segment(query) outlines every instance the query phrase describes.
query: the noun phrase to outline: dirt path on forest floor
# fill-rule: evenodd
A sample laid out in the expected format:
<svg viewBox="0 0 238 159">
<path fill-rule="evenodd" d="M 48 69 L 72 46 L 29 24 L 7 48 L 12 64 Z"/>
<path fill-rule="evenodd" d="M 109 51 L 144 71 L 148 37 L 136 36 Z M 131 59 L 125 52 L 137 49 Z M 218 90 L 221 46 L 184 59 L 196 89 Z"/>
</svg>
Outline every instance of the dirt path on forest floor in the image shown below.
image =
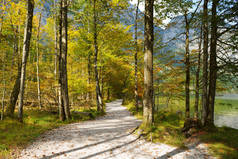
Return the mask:
<svg viewBox="0 0 238 159">
<path fill-rule="evenodd" d="M 169 158 L 176 159 L 200 159 L 209 158 L 206 147 L 202 144 L 191 146 L 189 150 L 183 150 L 163 144 L 156 144 L 148 142 L 142 139 L 138 139 L 138 137 L 130 133 L 133 130 L 141 123 L 141 121 L 132 116 L 121 104 L 122 100 L 118 100 L 106 104 L 106 115 L 97 119 L 97 120 L 71 124 L 55 129 L 44 134 L 31 145 L 21 152 L 19 159 L 52 159 L 50 158 L 59 159 L 106 159 L 110 158 L 117 159 L 165 159 Z"/>
</svg>

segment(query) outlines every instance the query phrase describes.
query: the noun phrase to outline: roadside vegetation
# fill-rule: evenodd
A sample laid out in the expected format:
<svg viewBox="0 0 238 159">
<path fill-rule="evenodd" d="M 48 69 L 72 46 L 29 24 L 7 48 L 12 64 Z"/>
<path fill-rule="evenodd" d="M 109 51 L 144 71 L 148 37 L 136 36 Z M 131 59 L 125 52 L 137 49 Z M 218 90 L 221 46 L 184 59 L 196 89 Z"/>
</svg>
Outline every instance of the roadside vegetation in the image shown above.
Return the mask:
<svg viewBox="0 0 238 159">
<path fill-rule="evenodd" d="M 96 107 L 76 107 L 72 109 L 72 120 L 67 121 L 61 121 L 58 117 L 57 108 L 44 109 L 42 110 L 30 108 L 25 110 L 24 115 L 24 119 L 23 123 L 19 122 L 16 117 L 12 118 L 5 118 L 4 122 L 0 122 L 0 139 L 1 137 L 0 144 L 0 159 L 14 157 L 20 150 L 28 145 L 38 137 L 42 134 L 47 131 L 70 123 L 79 122 L 87 120 L 91 120 L 103 114 L 96 111 Z"/>
<path fill-rule="evenodd" d="M 158 109 L 154 115 L 154 124 L 149 128 L 142 125 L 141 126 L 137 133 L 142 131 L 145 133 L 145 137 L 148 141 L 157 142 L 168 144 L 182 149 L 186 149 L 186 143 L 193 141 L 200 141 L 208 146 L 211 155 L 223 159 L 231 159 L 238 158 L 238 130 L 236 129 L 225 127 L 217 127 L 206 129 L 192 130 L 194 131 L 193 135 L 189 138 L 184 137 L 186 136 L 181 131 L 184 125 L 184 115 L 181 111 L 185 109 L 184 106 L 184 101 L 176 99 L 172 100 L 167 108 L 166 98 L 159 98 L 160 105 L 155 104 Z M 238 113 L 238 100 L 217 99 L 215 103 L 215 113 L 230 114 Z M 132 102 L 126 102 L 125 106 L 126 106 L 129 111 L 139 119 L 143 119 L 142 107 L 139 107 L 138 112 Z M 193 103 L 195 99 L 191 98 L 191 103 Z M 190 111 L 193 113 L 193 110 Z"/>
</svg>

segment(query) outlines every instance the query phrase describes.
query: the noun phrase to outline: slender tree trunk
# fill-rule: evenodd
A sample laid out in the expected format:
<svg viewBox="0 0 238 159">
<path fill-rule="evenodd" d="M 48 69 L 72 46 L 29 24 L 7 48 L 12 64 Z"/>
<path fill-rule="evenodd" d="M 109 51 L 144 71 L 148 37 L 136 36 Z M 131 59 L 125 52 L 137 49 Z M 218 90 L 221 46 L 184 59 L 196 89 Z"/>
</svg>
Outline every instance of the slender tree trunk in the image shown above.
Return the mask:
<svg viewBox="0 0 238 159">
<path fill-rule="evenodd" d="M 208 81 L 208 47 L 208 0 L 204 0 L 203 13 L 203 89 L 202 96 L 203 100 L 202 107 L 202 123 L 204 127 L 207 123 L 208 109 L 208 95 L 207 91 Z"/>
<path fill-rule="evenodd" d="M 138 25 L 137 20 L 138 22 L 138 16 L 139 6 L 140 0 L 138 0 L 137 3 L 136 7 L 135 22 L 135 53 L 134 57 L 135 61 L 135 103 L 136 111 L 138 111 L 138 73 L 137 75 L 138 71 L 137 69 L 138 65 L 137 67 L 138 60 L 137 58 L 139 49 L 138 44 L 138 32 L 137 34 Z"/>
<path fill-rule="evenodd" d="M 36 52 L 37 56 L 36 54 L 37 58 L 36 57 L 37 63 L 36 67 L 37 71 L 37 84 L 38 96 L 38 100 L 40 109 L 42 108 L 41 97 L 40 83 L 39 70 L 39 46 L 40 34 L 41 20 L 41 16 L 42 16 L 40 12 L 39 23 L 38 22 L 37 36 L 37 48 Z"/>
<path fill-rule="evenodd" d="M 212 0 L 212 11 L 211 28 L 211 37 L 210 54 L 210 72 L 209 89 L 209 99 L 208 97 L 209 103 L 208 125 L 214 126 L 214 108 L 216 89 L 217 69 L 217 59 L 216 61 L 217 55 L 216 51 L 217 45 L 217 9 L 218 1 L 220 0 Z"/>
<path fill-rule="evenodd" d="M 2 33 L 2 27 L 3 29 L 2 25 L 3 27 L 4 18 L 4 14 L 1 14 L 0 28 L 0 37 Z M 5 0 L 3 0 L 2 5 L 6 6 L 5 5 Z M 0 41 L 1 43 L 1 38 Z"/>
<path fill-rule="evenodd" d="M 159 96 L 160 97 L 158 94 L 157 99 L 157 109 L 156 107 L 158 113 L 159 108 L 160 104 L 159 106 L 160 102 Z"/>
<path fill-rule="evenodd" d="M 89 50 L 88 57 L 88 86 L 91 86 L 91 54 Z M 88 91 L 87 94 L 87 99 L 88 101 L 91 100 L 92 94 L 91 96 L 91 91 Z"/>
<path fill-rule="evenodd" d="M 105 67 L 101 66 L 101 76 L 100 74 L 101 78 L 101 94 L 103 100 L 104 98 L 104 79 L 103 75 L 104 71 L 103 73 L 104 68 Z"/>
<path fill-rule="evenodd" d="M 87 64 L 88 68 L 87 67 L 88 71 L 88 82 L 87 80 L 89 88 L 91 85 L 91 69 L 92 71 L 91 64 L 92 64 L 91 59 L 91 54 L 90 45 L 88 49 L 89 50 L 88 53 L 88 60 L 87 58 L 88 62 L 88 66 Z M 87 92 L 87 101 L 90 101 L 92 97 L 91 88 L 90 91 Z M 90 19 L 88 19 L 88 34 L 90 34 Z M 90 15 L 89 12 L 87 12 L 88 16 Z M 89 1 L 89 2 L 91 6 L 91 1 Z"/>
<path fill-rule="evenodd" d="M 21 55 L 21 26 L 19 23 L 18 28 L 18 46 L 17 51 L 18 49 L 17 58 L 18 62 L 17 60 L 18 63 L 18 67 L 22 68 L 21 67 L 21 57 L 20 59 Z M 20 17 L 19 20 L 20 22 Z M 21 69 L 20 70 L 21 72 Z"/>
<path fill-rule="evenodd" d="M 153 43 L 154 39 L 153 24 L 153 6 L 154 0 L 145 0 L 145 44 L 144 48 L 145 52 L 144 61 L 144 94 L 143 105 L 144 103 L 143 112 L 143 124 L 146 126 L 151 126 L 151 125 L 153 121 Z"/>
<path fill-rule="evenodd" d="M 189 25 L 190 25 L 188 21 L 187 14 L 188 13 L 185 13 L 185 17 L 186 27 L 185 25 L 186 29 L 186 34 L 185 49 L 186 53 L 185 51 L 185 67 L 186 75 L 185 88 L 186 100 L 185 104 L 186 106 L 185 116 L 187 121 L 190 117 L 190 61 L 189 40 Z"/>
<path fill-rule="evenodd" d="M 4 107 L 5 102 L 4 104 L 5 96 L 5 89 L 6 85 L 5 76 L 5 55 L 2 56 L 4 56 L 3 63 L 4 61 L 2 69 L 3 73 L 3 81 L 4 85 L 3 88 L 2 103 L 1 119 L 2 121 L 4 117 L 4 109 L 5 105 Z M 0 31 L 0 37 L 2 33 L 3 19 L 3 15 L 1 16 Z M 5 1 L 3 1 L 3 5 L 5 5 Z M 1 38 L 0 41 L 1 43 Z"/>
<path fill-rule="evenodd" d="M 98 76 L 97 60 L 98 56 L 98 52 L 97 35 L 97 24 L 96 7 L 96 0 L 94 0 L 93 6 L 93 10 L 94 24 L 94 55 L 95 53 L 94 58 L 94 65 L 95 73 L 96 89 L 96 94 L 97 110 L 99 111 L 103 111 L 103 104 L 100 88 L 100 84 Z"/>
<path fill-rule="evenodd" d="M 160 100 L 159 99 L 159 90 L 160 92 L 159 85 L 159 80 L 158 83 L 158 92 L 156 106 L 157 104 L 156 109 L 157 113 L 158 112 Z"/>
<path fill-rule="evenodd" d="M 5 119 L 4 118 L 4 114 L 5 104 L 5 99 L 6 85 L 6 80 L 4 79 L 3 93 L 2 98 L 2 107 L 1 116 L 1 120 Z M 5 77 L 4 76 L 4 78 L 5 78 Z"/>
<path fill-rule="evenodd" d="M 3 74 L 3 79 L 2 77 L 3 81 L 3 87 L 2 102 L 2 107 L 1 116 L 1 120 L 5 119 L 4 118 L 4 114 L 5 104 L 5 98 L 6 86 L 5 71 L 5 64 L 6 66 L 5 59 L 6 55 L 4 55 L 3 64 L 2 70 Z"/>
<path fill-rule="evenodd" d="M 63 83 L 62 79 L 63 73 L 62 55 L 62 32 L 63 28 L 62 30 L 63 13 L 63 1 L 61 0 L 60 3 L 60 10 L 59 27 L 59 117 L 61 121 L 65 120 L 66 117 L 64 109 L 63 94 L 63 86 L 62 82 Z"/>
<path fill-rule="evenodd" d="M 27 18 L 25 31 L 24 36 L 23 53 L 22 60 L 21 77 L 20 84 L 19 101 L 19 106 L 18 115 L 19 121 L 23 122 L 23 105 L 24 93 L 25 79 L 26 73 L 27 59 L 29 54 L 30 44 L 31 37 L 32 31 L 32 24 L 33 16 L 34 4 L 34 0 L 28 0 L 27 3 L 28 10 L 27 13 Z"/>
<path fill-rule="evenodd" d="M 168 95 L 166 101 L 166 107 L 168 108 L 169 107 L 170 95 Z"/>
<path fill-rule="evenodd" d="M 107 100 L 110 100 L 110 88 L 108 88 L 107 91 Z"/>
<path fill-rule="evenodd" d="M 195 96 L 195 107 L 194 105 L 195 109 L 195 114 L 194 116 L 196 120 L 199 118 L 198 112 L 199 98 L 199 86 L 200 88 L 199 79 L 200 70 L 201 60 L 201 52 L 202 36 L 202 26 L 200 32 L 200 37 L 198 49 L 198 64 L 196 74 L 196 81 Z"/>
<path fill-rule="evenodd" d="M 57 4 L 56 0 L 54 0 L 54 9 L 55 13 L 54 20 L 54 24 L 55 40 L 55 52 L 54 71 L 55 81 L 57 81 L 57 64 L 58 56 L 57 58 L 58 54 L 58 36 L 57 31 L 58 33 L 57 26 L 57 14 L 58 16 L 57 11 L 56 2 Z M 55 88 L 56 97 L 56 101 L 58 101 L 58 87 Z M 58 105 L 58 102 L 57 103 Z"/>
</svg>

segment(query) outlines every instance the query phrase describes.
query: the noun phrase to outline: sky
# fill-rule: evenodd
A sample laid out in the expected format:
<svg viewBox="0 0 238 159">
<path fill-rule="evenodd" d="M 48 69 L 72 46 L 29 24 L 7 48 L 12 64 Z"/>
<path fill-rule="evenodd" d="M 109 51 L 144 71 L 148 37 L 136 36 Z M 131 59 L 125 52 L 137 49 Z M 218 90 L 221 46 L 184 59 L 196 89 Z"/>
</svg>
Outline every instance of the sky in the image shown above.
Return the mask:
<svg viewBox="0 0 238 159">
<path fill-rule="evenodd" d="M 144 7 L 145 9 L 144 2 L 145 1 L 141 2 L 140 3 L 139 8 L 141 12 L 144 12 Z M 170 21 L 171 19 L 167 18 L 168 19 L 163 20 L 163 22 L 166 26 Z M 134 5 L 136 5 L 138 0 L 130 0 L 130 3 Z M 194 5 L 192 9 L 189 11 L 194 12 L 197 6 L 198 5 Z M 193 2 L 199 4 L 197 3 L 201 0 L 193 0 Z M 203 5 L 200 5 L 200 9 L 202 6 Z M 160 0 L 157 0 L 158 3 Z M 155 15 L 156 17 L 156 12 Z M 180 13 L 179 15 L 181 15 Z"/>
<path fill-rule="evenodd" d="M 144 7 L 144 2 L 140 2 L 139 8 L 141 12 L 144 12 L 145 6 Z M 171 19 L 168 18 L 164 20 L 163 21 L 164 24 L 168 24 L 169 23 Z M 134 5 L 136 5 L 138 0 L 131 0 L 130 3 Z"/>
</svg>

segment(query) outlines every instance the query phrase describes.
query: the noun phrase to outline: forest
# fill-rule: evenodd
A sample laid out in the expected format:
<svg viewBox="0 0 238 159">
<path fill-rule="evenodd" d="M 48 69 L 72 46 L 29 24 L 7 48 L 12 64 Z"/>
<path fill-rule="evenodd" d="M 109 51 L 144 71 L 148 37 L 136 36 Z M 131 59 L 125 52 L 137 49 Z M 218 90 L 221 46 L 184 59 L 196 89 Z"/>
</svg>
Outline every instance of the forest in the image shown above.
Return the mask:
<svg viewBox="0 0 238 159">
<path fill-rule="evenodd" d="M 221 158 L 234 159 L 238 157 L 238 2 L 234 0 L 0 0 L 0 158 L 44 159 L 53 158 L 180 158 Z"/>
</svg>

